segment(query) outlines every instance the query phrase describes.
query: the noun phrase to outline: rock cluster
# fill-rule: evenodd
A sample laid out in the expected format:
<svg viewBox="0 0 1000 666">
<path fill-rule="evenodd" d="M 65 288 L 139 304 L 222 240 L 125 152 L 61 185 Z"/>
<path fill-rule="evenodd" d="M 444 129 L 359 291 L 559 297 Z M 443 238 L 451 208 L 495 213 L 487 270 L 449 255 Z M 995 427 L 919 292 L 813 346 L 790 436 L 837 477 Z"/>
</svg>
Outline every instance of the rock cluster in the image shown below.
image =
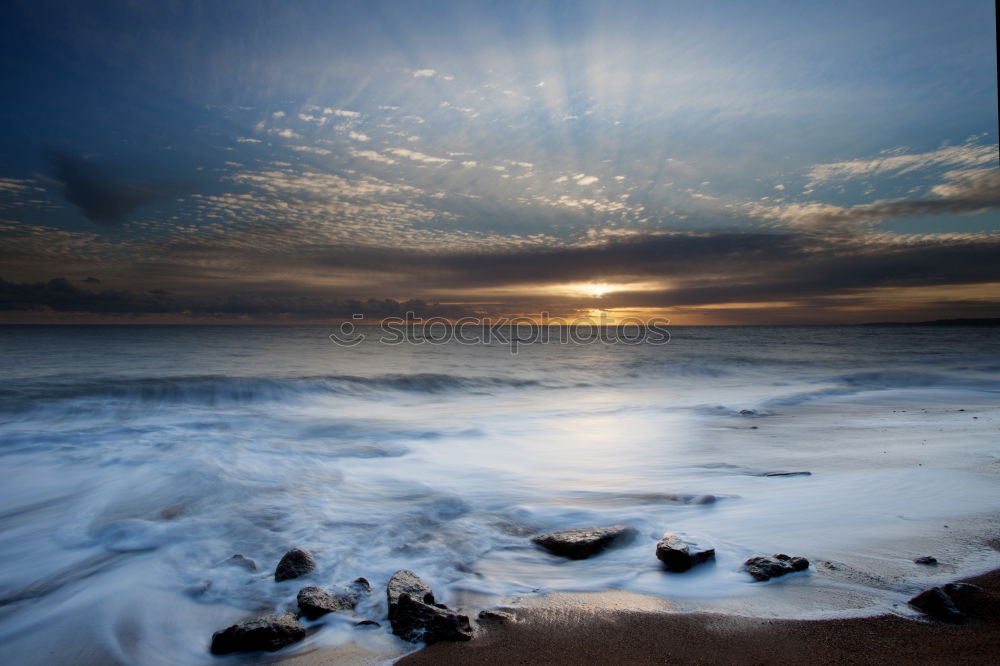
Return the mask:
<svg viewBox="0 0 1000 666">
<path fill-rule="evenodd" d="M 772 556 L 757 556 L 747 559 L 744 563 L 744 568 L 756 581 L 764 581 L 791 573 L 808 569 L 809 561 L 803 557 L 794 557 L 783 554 L 776 554 Z"/>
<path fill-rule="evenodd" d="M 400 570 L 392 576 L 387 586 L 388 615 L 393 633 L 410 642 L 425 642 L 429 644 L 441 641 L 468 641 L 474 636 L 468 616 L 457 613 L 449 609 L 443 604 L 436 603 L 431 589 L 414 572 L 407 570 Z"/>
<path fill-rule="evenodd" d="M 635 530 L 625 525 L 614 525 L 605 527 L 592 527 L 571 529 L 544 534 L 534 537 L 532 541 L 555 554 L 572 559 L 585 559 L 602 551 L 616 541 L 633 534 Z"/>
<path fill-rule="evenodd" d="M 715 549 L 686 539 L 673 532 L 666 532 L 656 546 L 656 556 L 662 562 L 667 570 L 675 572 L 684 572 L 699 564 L 715 558 Z"/>
</svg>

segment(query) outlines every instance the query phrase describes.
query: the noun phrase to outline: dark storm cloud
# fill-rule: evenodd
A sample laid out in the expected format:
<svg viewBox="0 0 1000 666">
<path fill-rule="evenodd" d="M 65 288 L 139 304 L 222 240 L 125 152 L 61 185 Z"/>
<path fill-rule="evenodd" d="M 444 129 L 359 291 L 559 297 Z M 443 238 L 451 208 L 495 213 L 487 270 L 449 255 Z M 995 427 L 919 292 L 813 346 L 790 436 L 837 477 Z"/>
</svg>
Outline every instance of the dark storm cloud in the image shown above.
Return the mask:
<svg viewBox="0 0 1000 666">
<path fill-rule="evenodd" d="M 27 283 L 14 283 L 0 279 L 0 310 L 30 310 L 49 309 L 62 312 L 115 313 L 162 313 L 179 311 L 178 305 L 170 295 L 164 292 L 135 292 L 120 290 L 91 291 L 74 286 L 65 278 L 55 278 L 47 282 Z"/>
<path fill-rule="evenodd" d="M 685 286 L 691 294 L 704 293 L 698 302 L 710 303 L 739 294 L 739 299 L 759 300 L 766 292 L 811 293 L 883 286 L 939 285 L 1000 280 L 1000 238 L 992 236 L 919 237 L 903 240 L 880 235 L 864 235 L 847 239 L 822 237 L 802 232 L 746 232 L 632 234 L 584 245 L 553 248 L 461 253 L 420 253 L 388 250 L 342 249 L 328 251 L 319 261 L 331 267 L 393 272 L 402 270 L 419 278 L 409 284 L 440 288 L 460 284 L 468 288 L 514 285 L 558 284 L 607 279 L 666 279 Z"/>
<path fill-rule="evenodd" d="M 271 295 L 244 293 L 205 299 L 179 297 L 163 290 L 138 291 L 120 290 L 89 291 L 74 286 L 65 278 L 55 278 L 46 282 L 16 283 L 0 279 L 0 311 L 51 310 L 50 311 L 98 314 L 184 314 L 203 317 L 218 315 L 247 315 L 253 317 L 269 318 L 282 315 L 290 315 L 297 318 L 349 318 L 358 313 L 372 319 L 399 316 L 411 311 L 422 316 L 461 316 L 469 313 L 465 309 L 434 304 L 419 300 L 400 302 L 391 299 L 341 300 L 284 295 Z"/>
<path fill-rule="evenodd" d="M 47 157 L 64 198 L 79 209 L 90 221 L 103 226 L 115 226 L 122 222 L 131 212 L 142 206 L 168 197 L 179 192 L 176 187 L 163 184 L 145 183 L 121 178 L 87 160 L 58 151 L 49 150 Z"/>
</svg>

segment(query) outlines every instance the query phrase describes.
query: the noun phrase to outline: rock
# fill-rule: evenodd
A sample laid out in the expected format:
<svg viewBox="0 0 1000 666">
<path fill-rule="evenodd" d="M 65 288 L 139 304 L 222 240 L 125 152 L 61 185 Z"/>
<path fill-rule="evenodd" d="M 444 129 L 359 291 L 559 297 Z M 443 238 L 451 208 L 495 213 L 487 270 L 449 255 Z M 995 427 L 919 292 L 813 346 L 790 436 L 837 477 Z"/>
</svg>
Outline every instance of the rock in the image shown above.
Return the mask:
<svg viewBox="0 0 1000 666">
<path fill-rule="evenodd" d="M 213 635 L 211 650 L 212 654 L 226 654 L 239 651 L 275 651 L 305 638 L 306 632 L 304 627 L 292 613 L 279 613 L 261 617 L 229 627 Z"/>
<path fill-rule="evenodd" d="M 783 554 L 776 554 L 772 556 L 757 556 L 747 559 L 744 563 L 744 568 L 756 581 L 765 581 L 771 578 L 805 570 L 810 566 L 807 559 L 803 557 L 793 557 Z"/>
<path fill-rule="evenodd" d="M 516 618 L 512 613 L 491 609 L 481 610 L 477 617 L 477 619 L 482 623 L 509 624 L 516 623 Z"/>
<path fill-rule="evenodd" d="M 980 593 L 984 592 L 984 588 L 977 585 L 964 583 L 948 583 L 943 586 L 944 590 L 959 609 L 965 611 L 965 605 L 970 602 L 971 598 Z"/>
<path fill-rule="evenodd" d="M 398 598 L 394 615 L 391 621 L 393 633 L 410 642 L 424 642 L 428 644 L 443 641 L 469 641 L 473 636 L 473 631 L 468 617 L 450 610 L 440 604 L 433 605 L 414 599 L 407 593 L 402 593 Z"/>
<path fill-rule="evenodd" d="M 375 621 L 371 620 L 361 620 L 363 621 L 356 622 L 354 626 L 358 629 L 371 629 L 380 628 L 381 624 Z"/>
<path fill-rule="evenodd" d="M 365 577 L 359 577 L 353 581 L 347 588 L 345 595 L 353 601 L 352 607 L 357 605 L 360 601 L 371 593 L 372 589 L 370 582 Z"/>
<path fill-rule="evenodd" d="M 675 533 L 666 532 L 656 546 L 656 556 L 664 565 L 667 570 L 675 572 L 681 572 L 686 571 L 696 565 L 715 558 L 714 548 L 704 546 L 684 539 Z"/>
<path fill-rule="evenodd" d="M 372 590 L 369 582 L 363 578 L 358 578 L 349 585 L 346 590 L 331 593 L 318 587 L 313 586 L 302 588 L 297 595 L 297 600 L 301 615 L 309 619 L 314 620 L 328 613 L 345 610 L 351 610 Z"/>
<path fill-rule="evenodd" d="M 912 561 L 917 564 L 928 565 L 937 565 L 938 561 L 934 557 L 930 556 L 921 556 L 913 559 Z"/>
<path fill-rule="evenodd" d="M 572 529 L 545 534 L 534 537 L 532 541 L 555 554 L 573 559 L 585 559 L 604 550 L 614 541 L 633 532 L 632 528 L 624 525 L 615 525 L 606 527 L 593 527 Z"/>
<path fill-rule="evenodd" d="M 414 572 L 407 570 L 400 570 L 393 575 L 387 585 L 388 615 L 394 634 L 410 642 L 424 641 L 428 644 L 447 640 L 463 641 L 472 639 L 472 628 L 468 617 L 447 609 L 445 605 L 436 603 L 432 590 Z"/>
<path fill-rule="evenodd" d="M 812 472 L 806 471 L 796 471 L 792 472 L 782 471 L 776 471 L 774 472 L 770 472 L 764 473 L 760 476 L 767 477 L 780 477 L 803 476 L 810 476 Z"/>
<path fill-rule="evenodd" d="M 274 576 L 276 582 L 297 578 L 312 572 L 316 566 L 315 560 L 309 551 L 299 548 L 295 548 L 285 553 L 277 565 Z"/>
<path fill-rule="evenodd" d="M 947 592 L 941 587 L 936 586 L 924 590 L 910 599 L 908 603 L 924 612 L 925 614 L 942 619 L 955 622 L 961 622 L 965 616 L 958 608 Z"/>
<path fill-rule="evenodd" d="M 757 413 L 753 410 L 749 409 L 741 409 L 739 412 L 740 415 L 745 416 L 751 416 L 756 414 Z"/>
<path fill-rule="evenodd" d="M 333 595 L 318 587 L 311 586 L 303 588 L 298 592 L 297 601 L 300 610 L 300 614 L 310 620 L 314 620 L 328 613 L 351 609 L 355 606 L 347 599 L 338 595 Z"/>
<path fill-rule="evenodd" d="M 387 585 L 388 617 L 391 621 L 394 616 L 399 597 L 403 594 L 407 594 L 412 598 L 431 605 L 435 603 L 433 592 L 415 573 L 409 570 L 399 570 L 391 577 Z"/>
<path fill-rule="evenodd" d="M 241 554 L 235 554 L 225 562 L 227 563 L 243 567 L 250 571 L 257 571 L 256 561 Z"/>
</svg>

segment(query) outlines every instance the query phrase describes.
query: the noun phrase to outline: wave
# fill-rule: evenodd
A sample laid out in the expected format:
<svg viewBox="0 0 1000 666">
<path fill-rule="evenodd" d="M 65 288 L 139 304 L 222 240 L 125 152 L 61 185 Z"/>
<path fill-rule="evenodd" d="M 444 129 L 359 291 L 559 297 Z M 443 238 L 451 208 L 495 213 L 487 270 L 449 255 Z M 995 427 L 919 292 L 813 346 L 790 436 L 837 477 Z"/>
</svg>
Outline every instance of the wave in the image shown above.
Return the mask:
<svg viewBox="0 0 1000 666">
<path fill-rule="evenodd" d="M 338 375 L 281 379 L 253 377 L 198 376 L 116 379 L 40 387 L 8 388 L 0 391 L 0 412 L 15 413 L 53 402 L 72 401 L 105 401 L 147 404 L 188 404 L 214 407 L 290 400 L 322 395 L 361 395 L 391 392 L 433 394 L 451 392 L 483 393 L 506 388 L 541 387 L 556 388 L 535 380 L 500 377 L 464 377 L 431 373 L 389 374 L 370 377 Z"/>
<path fill-rule="evenodd" d="M 1000 386 L 995 377 L 984 379 L 963 376 L 913 371 L 866 371 L 826 377 L 815 382 L 835 385 L 821 389 L 797 393 L 768 400 L 763 403 L 764 407 L 792 406 L 829 397 L 844 397 L 871 391 L 885 391 L 930 388 L 943 388 L 993 392 L 1000 392 Z"/>
</svg>

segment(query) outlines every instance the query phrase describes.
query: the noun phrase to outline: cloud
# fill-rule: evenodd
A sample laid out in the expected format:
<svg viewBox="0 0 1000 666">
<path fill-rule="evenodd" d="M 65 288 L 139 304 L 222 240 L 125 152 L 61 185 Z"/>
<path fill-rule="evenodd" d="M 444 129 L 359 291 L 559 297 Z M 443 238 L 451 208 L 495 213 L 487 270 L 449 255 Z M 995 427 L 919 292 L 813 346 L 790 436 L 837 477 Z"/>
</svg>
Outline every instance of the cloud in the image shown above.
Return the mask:
<svg viewBox="0 0 1000 666">
<path fill-rule="evenodd" d="M 349 149 L 349 154 L 354 157 L 358 157 L 386 164 L 396 164 L 396 161 L 377 152 L 372 150 L 363 150 Z"/>
<path fill-rule="evenodd" d="M 973 168 L 996 164 L 1000 148 L 997 144 L 983 145 L 970 141 L 958 146 L 943 147 L 937 150 L 921 153 L 906 153 L 899 149 L 889 150 L 874 158 L 860 159 L 816 165 L 810 168 L 808 172 L 809 181 L 806 188 L 835 181 L 875 176 L 897 176 L 933 167 Z"/>
<path fill-rule="evenodd" d="M 422 69 L 418 70 L 414 70 L 412 76 L 415 78 L 430 78 L 435 76 L 436 72 L 434 69 Z"/>
<path fill-rule="evenodd" d="M 301 145 L 297 146 L 290 146 L 291 149 L 298 152 L 309 152 L 314 154 L 323 155 L 329 155 L 332 151 L 327 149 L 309 146 L 304 146 Z"/>
<path fill-rule="evenodd" d="M 419 152 L 401 148 L 391 148 L 388 152 L 401 157 L 414 161 L 430 164 L 442 165 L 451 162 L 450 159 L 432 156 Z"/>
<path fill-rule="evenodd" d="M 262 141 L 258 139 L 254 138 L 246 137 L 237 137 L 236 140 L 239 143 L 261 143 Z"/>
<path fill-rule="evenodd" d="M 340 109 L 336 109 L 331 107 L 327 107 L 323 109 L 322 113 L 326 115 L 334 115 L 339 117 L 356 118 L 360 118 L 362 114 L 356 111 Z"/>
<path fill-rule="evenodd" d="M 1000 169 L 989 168 L 945 172 L 944 177 L 945 181 L 931 188 L 932 198 L 909 200 L 884 201 L 850 207 L 844 207 L 821 203 L 793 203 L 777 205 L 751 204 L 746 208 L 752 216 L 776 221 L 793 226 L 820 229 L 831 229 L 851 227 L 868 222 L 921 215 L 972 214 L 1000 208 Z"/>
<path fill-rule="evenodd" d="M 370 141 L 370 137 L 366 134 L 354 131 L 350 131 L 348 135 L 353 140 L 361 142 L 366 142 Z"/>
<path fill-rule="evenodd" d="M 274 133 L 284 138 L 301 138 L 301 135 L 288 128 L 276 130 L 270 130 Z"/>
<path fill-rule="evenodd" d="M 105 226 L 115 226 L 122 222 L 131 212 L 140 207 L 179 194 L 179 188 L 175 185 L 148 183 L 120 178 L 87 160 L 52 150 L 47 153 L 47 157 L 64 198 L 79 209 L 92 222 Z"/>
<path fill-rule="evenodd" d="M 309 318 L 351 318 L 357 313 L 373 320 L 412 312 L 422 317 L 440 316 L 454 317 L 472 314 L 467 308 L 430 303 L 417 299 L 401 302 L 391 299 L 335 299 L 279 294 L 245 292 L 206 297 L 182 297 L 160 290 L 140 291 L 118 290 L 91 291 L 74 286 L 66 278 L 55 278 L 46 282 L 18 283 L 0 280 L 0 311 L 38 311 L 47 310 L 64 313 L 82 313 L 104 315 L 181 314 L 197 317 L 233 315 L 267 319 L 278 317 Z M 89 278 L 83 282 L 94 284 L 101 282 L 95 278 Z"/>
</svg>

